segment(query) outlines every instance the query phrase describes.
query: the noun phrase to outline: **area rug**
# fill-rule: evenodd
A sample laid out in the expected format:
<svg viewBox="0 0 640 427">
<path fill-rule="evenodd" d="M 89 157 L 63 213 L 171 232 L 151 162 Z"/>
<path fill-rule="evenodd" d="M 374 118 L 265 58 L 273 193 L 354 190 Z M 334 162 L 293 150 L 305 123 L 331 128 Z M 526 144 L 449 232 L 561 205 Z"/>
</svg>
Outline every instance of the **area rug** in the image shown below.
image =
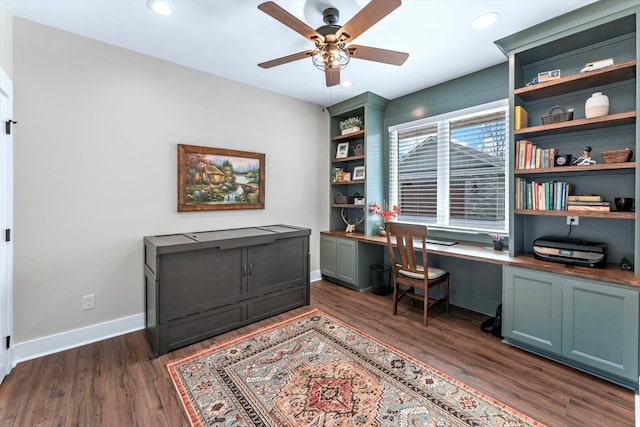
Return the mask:
<svg viewBox="0 0 640 427">
<path fill-rule="evenodd" d="M 192 426 L 495 426 L 543 426 L 536 421 L 407 355 L 320 311 L 313 311 L 168 364 L 169 372 Z"/>
</svg>

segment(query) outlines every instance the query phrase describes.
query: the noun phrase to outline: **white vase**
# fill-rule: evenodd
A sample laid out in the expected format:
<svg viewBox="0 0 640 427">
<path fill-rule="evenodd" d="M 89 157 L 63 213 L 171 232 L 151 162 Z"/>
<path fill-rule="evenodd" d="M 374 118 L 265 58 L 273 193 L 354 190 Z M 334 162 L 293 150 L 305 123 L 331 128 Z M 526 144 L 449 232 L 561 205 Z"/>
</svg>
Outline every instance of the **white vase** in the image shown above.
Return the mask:
<svg viewBox="0 0 640 427">
<path fill-rule="evenodd" d="M 585 104 L 585 118 L 593 118 L 605 116 L 609 113 L 609 101 L 608 97 L 600 92 L 597 92 L 592 94 L 591 98 L 588 98 Z"/>
</svg>

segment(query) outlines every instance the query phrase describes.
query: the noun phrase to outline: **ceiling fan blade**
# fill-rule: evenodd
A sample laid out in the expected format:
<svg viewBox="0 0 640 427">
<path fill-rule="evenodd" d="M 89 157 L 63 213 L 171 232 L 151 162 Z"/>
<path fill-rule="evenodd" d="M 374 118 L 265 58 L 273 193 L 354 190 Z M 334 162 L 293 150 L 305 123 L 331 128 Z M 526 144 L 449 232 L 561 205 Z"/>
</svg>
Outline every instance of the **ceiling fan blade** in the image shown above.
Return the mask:
<svg viewBox="0 0 640 427">
<path fill-rule="evenodd" d="M 309 57 L 313 55 L 314 50 L 309 50 L 301 52 L 276 59 L 257 64 L 262 68 L 269 68 L 284 64 Z"/>
<path fill-rule="evenodd" d="M 347 48 L 351 57 L 354 58 L 378 62 L 399 66 L 403 64 L 409 56 L 408 53 L 359 45 L 349 45 Z"/>
<path fill-rule="evenodd" d="M 259 9 L 270 16 L 308 39 L 312 41 L 318 39 L 323 42 L 325 38 L 305 23 L 272 1 L 268 1 L 258 5 L 258 9 Z"/>
<path fill-rule="evenodd" d="M 329 87 L 334 86 L 340 84 L 340 70 L 338 69 L 326 69 L 325 72 L 326 86 Z"/>
<path fill-rule="evenodd" d="M 336 35 L 337 39 L 340 40 L 351 42 L 365 31 L 383 18 L 401 5 L 401 0 L 372 0 L 366 5 L 339 30 Z"/>
</svg>

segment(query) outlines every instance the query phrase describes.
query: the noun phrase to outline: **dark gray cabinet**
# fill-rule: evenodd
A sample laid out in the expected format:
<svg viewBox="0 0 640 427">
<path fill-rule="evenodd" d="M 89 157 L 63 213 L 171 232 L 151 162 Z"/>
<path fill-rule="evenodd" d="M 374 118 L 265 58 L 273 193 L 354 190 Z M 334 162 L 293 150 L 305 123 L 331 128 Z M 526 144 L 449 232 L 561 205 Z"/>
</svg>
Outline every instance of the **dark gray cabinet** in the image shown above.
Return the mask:
<svg viewBox="0 0 640 427">
<path fill-rule="evenodd" d="M 286 225 L 275 225 L 261 227 L 144 237 L 144 258 L 146 307 L 145 326 L 155 356 L 198 341 L 309 303 L 309 240 L 310 230 Z"/>
</svg>

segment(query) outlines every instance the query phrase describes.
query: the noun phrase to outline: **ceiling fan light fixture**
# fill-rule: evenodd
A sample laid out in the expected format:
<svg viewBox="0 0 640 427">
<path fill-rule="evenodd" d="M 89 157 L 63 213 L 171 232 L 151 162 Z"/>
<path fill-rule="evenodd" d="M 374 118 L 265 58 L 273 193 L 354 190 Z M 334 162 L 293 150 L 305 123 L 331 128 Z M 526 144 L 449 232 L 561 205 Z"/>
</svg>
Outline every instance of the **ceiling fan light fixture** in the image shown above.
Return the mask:
<svg viewBox="0 0 640 427">
<path fill-rule="evenodd" d="M 489 27 L 493 25 L 497 21 L 499 14 L 495 12 L 490 12 L 481 15 L 474 19 L 472 23 L 472 28 L 477 29 L 484 29 Z"/>
<path fill-rule="evenodd" d="M 164 16 L 173 16 L 174 12 L 170 2 L 166 0 L 147 0 L 147 6 L 150 10 L 159 15 Z"/>
<path fill-rule="evenodd" d="M 312 56 L 312 62 L 319 70 L 324 71 L 328 69 L 341 70 L 345 68 L 349 62 L 350 58 L 349 52 L 344 45 L 333 45 L 331 46 L 325 46 L 321 48 L 317 48 Z"/>
</svg>

